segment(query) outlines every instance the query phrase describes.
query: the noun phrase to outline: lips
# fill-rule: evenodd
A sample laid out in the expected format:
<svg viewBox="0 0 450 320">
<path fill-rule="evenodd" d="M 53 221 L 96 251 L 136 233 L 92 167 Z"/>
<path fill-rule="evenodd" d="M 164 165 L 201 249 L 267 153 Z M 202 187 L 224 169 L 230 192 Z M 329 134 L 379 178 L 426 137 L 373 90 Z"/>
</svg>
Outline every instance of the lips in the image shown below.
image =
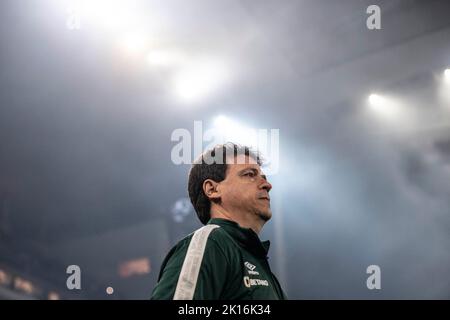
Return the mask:
<svg viewBox="0 0 450 320">
<path fill-rule="evenodd" d="M 257 194 L 258 199 L 266 200 L 270 201 L 270 196 L 265 192 L 260 192 L 262 193 Z"/>
</svg>

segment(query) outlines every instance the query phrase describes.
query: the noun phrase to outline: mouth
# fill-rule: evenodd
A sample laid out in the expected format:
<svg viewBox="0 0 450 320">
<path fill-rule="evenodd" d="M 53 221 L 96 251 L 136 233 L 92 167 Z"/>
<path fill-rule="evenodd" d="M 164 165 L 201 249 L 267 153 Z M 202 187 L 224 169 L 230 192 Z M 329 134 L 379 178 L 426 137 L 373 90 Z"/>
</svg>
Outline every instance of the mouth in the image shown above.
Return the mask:
<svg viewBox="0 0 450 320">
<path fill-rule="evenodd" d="M 266 200 L 270 202 L 270 197 L 267 192 L 260 192 L 255 196 L 257 196 L 259 200 Z"/>
</svg>

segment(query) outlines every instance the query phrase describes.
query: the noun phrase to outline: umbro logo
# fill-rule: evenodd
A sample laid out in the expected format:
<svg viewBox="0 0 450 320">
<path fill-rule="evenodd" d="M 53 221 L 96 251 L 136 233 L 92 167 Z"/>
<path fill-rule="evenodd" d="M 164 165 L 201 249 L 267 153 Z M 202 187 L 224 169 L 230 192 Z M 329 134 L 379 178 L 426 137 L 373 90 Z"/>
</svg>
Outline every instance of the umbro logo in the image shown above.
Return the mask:
<svg viewBox="0 0 450 320">
<path fill-rule="evenodd" d="M 247 261 L 247 262 L 244 263 L 244 264 L 249 270 L 254 271 L 254 269 L 257 267 L 255 266 Z"/>
<path fill-rule="evenodd" d="M 249 274 L 254 275 L 259 275 L 259 272 L 255 271 L 256 267 L 256 266 L 247 261 L 244 264 L 248 270 L 247 270 Z"/>
</svg>

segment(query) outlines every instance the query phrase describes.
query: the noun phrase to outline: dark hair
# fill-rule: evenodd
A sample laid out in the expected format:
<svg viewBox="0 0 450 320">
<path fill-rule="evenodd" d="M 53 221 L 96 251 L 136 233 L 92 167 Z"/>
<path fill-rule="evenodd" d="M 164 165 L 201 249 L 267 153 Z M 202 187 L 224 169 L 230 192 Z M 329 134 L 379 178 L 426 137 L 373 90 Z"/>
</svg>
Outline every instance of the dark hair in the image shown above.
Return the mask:
<svg viewBox="0 0 450 320">
<path fill-rule="evenodd" d="M 201 154 L 193 163 L 189 173 L 188 184 L 188 191 L 191 202 L 201 222 L 206 225 L 210 218 L 210 213 L 211 203 L 209 199 L 205 194 L 203 190 L 203 182 L 207 179 L 211 179 L 217 182 L 225 180 L 228 163 L 227 159 L 232 155 L 234 160 L 238 155 L 243 154 L 252 158 L 261 166 L 263 162 L 259 153 L 250 149 L 249 147 L 239 145 L 234 143 L 229 142 L 227 143 L 217 145 Z"/>
</svg>

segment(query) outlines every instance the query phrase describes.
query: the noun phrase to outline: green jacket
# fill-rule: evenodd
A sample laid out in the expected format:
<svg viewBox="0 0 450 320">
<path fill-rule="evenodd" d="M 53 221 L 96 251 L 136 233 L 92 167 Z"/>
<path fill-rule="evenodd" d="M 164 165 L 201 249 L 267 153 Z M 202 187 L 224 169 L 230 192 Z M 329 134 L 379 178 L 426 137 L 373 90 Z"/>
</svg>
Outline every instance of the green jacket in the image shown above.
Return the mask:
<svg viewBox="0 0 450 320">
<path fill-rule="evenodd" d="M 152 293 L 152 299 L 172 299 L 189 300 L 194 299 L 205 300 L 209 299 L 222 300 L 233 300 L 237 299 L 250 300 L 255 299 L 266 300 L 287 299 L 278 281 L 270 269 L 267 255 L 270 245 L 269 241 L 261 242 L 253 230 L 240 227 L 237 223 L 229 220 L 215 218 L 210 220 L 208 224 L 180 241 L 170 251 L 163 261 L 157 284 Z"/>
</svg>

